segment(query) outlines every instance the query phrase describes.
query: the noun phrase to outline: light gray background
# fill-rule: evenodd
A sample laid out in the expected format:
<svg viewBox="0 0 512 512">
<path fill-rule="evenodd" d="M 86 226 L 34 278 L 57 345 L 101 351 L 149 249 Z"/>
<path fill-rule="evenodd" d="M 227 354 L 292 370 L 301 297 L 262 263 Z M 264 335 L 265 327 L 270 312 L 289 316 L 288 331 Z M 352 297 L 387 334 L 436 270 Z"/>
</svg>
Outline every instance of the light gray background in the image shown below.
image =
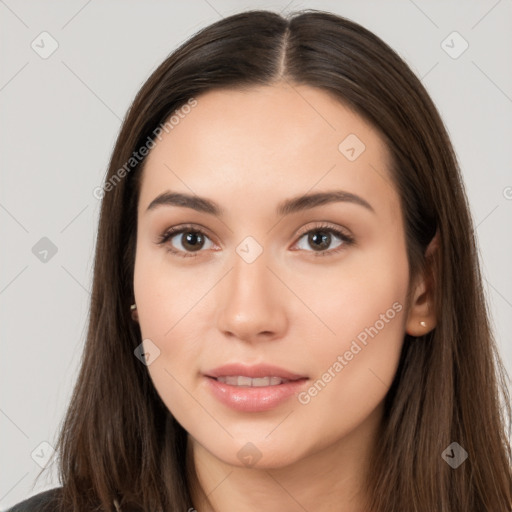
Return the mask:
<svg viewBox="0 0 512 512">
<path fill-rule="evenodd" d="M 54 464 L 48 478 L 41 477 L 35 488 L 31 487 L 40 467 L 30 454 L 39 454 L 41 461 L 48 452 L 43 442 L 53 445 L 76 377 L 85 335 L 99 201 L 92 196 L 93 189 L 101 184 L 120 123 L 134 95 L 158 64 L 185 39 L 207 24 L 245 9 L 262 8 L 286 12 L 306 7 L 329 10 L 357 21 L 376 33 L 398 51 L 424 83 L 443 116 L 462 168 L 477 232 L 488 299 L 496 334 L 508 371 L 512 374 L 512 350 L 509 334 L 512 328 L 512 288 L 510 223 L 512 208 L 512 0 L 458 1 L 333 1 L 303 2 L 195 0 L 186 2 L 90 0 L 75 0 L 64 2 L 0 0 L 0 151 L 2 167 L 0 191 L 1 252 L 0 303 L 2 346 L 0 412 L 1 444 L 0 508 L 4 509 L 33 494 L 58 485 Z M 30 46 L 43 30 L 49 32 L 59 45 L 54 54 L 44 60 Z M 448 55 L 440 44 L 455 30 L 470 44 L 457 60 Z M 59 251 L 44 264 L 31 250 L 42 237 L 49 237 Z M 460 40 L 445 43 L 460 49 Z"/>
</svg>

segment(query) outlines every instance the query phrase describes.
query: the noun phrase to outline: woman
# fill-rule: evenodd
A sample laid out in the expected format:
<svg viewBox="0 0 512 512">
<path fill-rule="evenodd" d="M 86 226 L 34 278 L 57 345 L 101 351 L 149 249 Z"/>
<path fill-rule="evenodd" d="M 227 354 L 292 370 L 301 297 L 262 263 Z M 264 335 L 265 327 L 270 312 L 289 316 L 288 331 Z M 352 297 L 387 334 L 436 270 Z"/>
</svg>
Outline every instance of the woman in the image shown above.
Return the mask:
<svg viewBox="0 0 512 512">
<path fill-rule="evenodd" d="M 105 184 L 96 193 L 103 198 L 97 243 L 89 329 L 83 363 L 58 443 L 62 486 L 19 504 L 13 510 L 196 510 L 200 512 L 238 510 L 449 511 L 503 511 L 512 509 L 511 453 L 506 428 L 511 413 L 504 369 L 498 357 L 485 306 L 471 218 L 456 158 L 440 116 L 419 80 L 393 50 L 364 27 L 333 14 L 309 10 L 285 18 L 268 11 L 245 12 L 224 19 L 200 31 L 165 60 L 142 87 L 128 113 L 115 146 Z"/>
</svg>

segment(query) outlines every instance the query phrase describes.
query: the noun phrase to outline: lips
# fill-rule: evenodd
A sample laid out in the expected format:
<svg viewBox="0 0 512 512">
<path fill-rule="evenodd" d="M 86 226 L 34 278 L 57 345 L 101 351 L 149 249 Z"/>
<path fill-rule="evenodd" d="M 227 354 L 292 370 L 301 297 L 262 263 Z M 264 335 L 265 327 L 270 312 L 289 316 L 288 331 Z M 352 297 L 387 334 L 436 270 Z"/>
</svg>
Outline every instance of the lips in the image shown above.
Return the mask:
<svg viewBox="0 0 512 512">
<path fill-rule="evenodd" d="M 280 405 L 287 403 L 293 396 L 299 394 L 308 384 L 308 376 L 300 375 L 276 366 L 263 364 L 252 366 L 234 363 L 219 367 L 204 373 L 204 383 L 211 394 L 221 403 L 233 410 L 245 413 L 255 413 L 278 409 Z"/>
<path fill-rule="evenodd" d="M 238 387 L 242 386 L 249 387 L 259 387 L 274 386 L 284 384 L 292 381 L 278 377 L 273 376 L 269 377 L 253 378 L 245 376 L 220 376 L 215 379 L 219 382 Z"/>
<path fill-rule="evenodd" d="M 294 381 L 307 378 L 307 376 L 294 373 L 285 369 L 272 365 L 262 364 L 250 366 L 239 363 L 230 363 L 203 373 L 208 377 L 210 377 L 232 385 L 274 385 L 278 384 L 277 380 L 271 378 L 278 378 L 283 382 Z M 267 383 L 261 379 L 266 378 L 271 380 Z M 236 382 L 232 378 L 239 378 Z"/>
</svg>

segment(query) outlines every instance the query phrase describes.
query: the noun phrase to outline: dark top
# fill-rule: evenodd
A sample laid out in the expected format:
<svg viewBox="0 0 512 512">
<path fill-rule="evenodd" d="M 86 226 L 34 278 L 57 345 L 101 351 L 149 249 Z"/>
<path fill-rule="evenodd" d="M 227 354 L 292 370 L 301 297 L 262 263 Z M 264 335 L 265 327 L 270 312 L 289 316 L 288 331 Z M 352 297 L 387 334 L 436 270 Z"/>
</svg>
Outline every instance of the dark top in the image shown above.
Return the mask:
<svg viewBox="0 0 512 512">
<path fill-rule="evenodd" d="M 54 508 L 52 503 L 59 494 L 60 487 L 44 491 L 18 503 L 5 512 L 53 512 Z"/>
</svg>

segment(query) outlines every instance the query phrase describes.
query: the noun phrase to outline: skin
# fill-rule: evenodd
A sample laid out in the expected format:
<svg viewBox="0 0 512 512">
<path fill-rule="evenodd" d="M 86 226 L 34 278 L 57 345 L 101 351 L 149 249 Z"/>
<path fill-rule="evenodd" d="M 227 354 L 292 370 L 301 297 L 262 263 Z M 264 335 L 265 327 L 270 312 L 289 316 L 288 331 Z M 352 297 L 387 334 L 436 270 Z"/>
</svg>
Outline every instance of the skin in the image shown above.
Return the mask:
<svg viewBox="0 0 512 512">
<path fill-rule="evenodd" d="M 384 399 L 395 374 L 405 333 L 421 335 L 435 327 L 430 291 L 422 276 L 410 283 L 400 199 L 388 173 L 389 152 L 376 129 L 323 90 L 281 83 L 242 91 L 214 90 L 196 98 L 198 103 L 169 133 L 165 132 L 146 160 L 139 199 L 134 288 L 142 339 L 149 339 L 161 352 L 147 368 L 161 399 L 188 433 L 189 461 L 198 476 L 192 483 L 193 506 L 200 512 L 260 511 L 262 501 L 267 511 L 364 511 L 365 498 L 363 483 L 378 435 Z M 294 397 L 266 412 L 238 412 L 224 405 L 211 394 L 201 373 L 229 362 L 270 363 L 309 377 L 306 390 L 330 368 L 364 329 L 372 325 L 396 303 L 403 307 L 306 405 Z M 308 193 L 342 189 L 362 197 L 374 208 L 373 212 L 355 203 L 335 202 L 286 216 L 276 216 L 275 206 L 284 199 Z M 168 190 L 211 198 L 226 211 L 222 218 L 182 207 L 165 205 L 146 211 L 153 198 Z M 320 257 L 305 233 L 324 222 L 350 234 L 356 241 L 334 254 L 343 242 L 333 234 Z M 186 234 L 178 234 L 161 246 L 155 242 L 168 228 L 189 223 L 206 234 L 197 252 L 187 244 Z M 352 162 L 337 147 L 350 134 L 356 134 L 367 148 Z M 235 250 L 248 235 L 254 238 L 264 251 L 249 264 Z M 236 454 L 250 441 L 262 456 L 254 466 L 247 466 Z M 197 256 L 183 258 L 168 251 L 169 246 L 180 252 Z M 405 301 L 410 285 L 413 291 L 410 304 Z"/>
</svg>

